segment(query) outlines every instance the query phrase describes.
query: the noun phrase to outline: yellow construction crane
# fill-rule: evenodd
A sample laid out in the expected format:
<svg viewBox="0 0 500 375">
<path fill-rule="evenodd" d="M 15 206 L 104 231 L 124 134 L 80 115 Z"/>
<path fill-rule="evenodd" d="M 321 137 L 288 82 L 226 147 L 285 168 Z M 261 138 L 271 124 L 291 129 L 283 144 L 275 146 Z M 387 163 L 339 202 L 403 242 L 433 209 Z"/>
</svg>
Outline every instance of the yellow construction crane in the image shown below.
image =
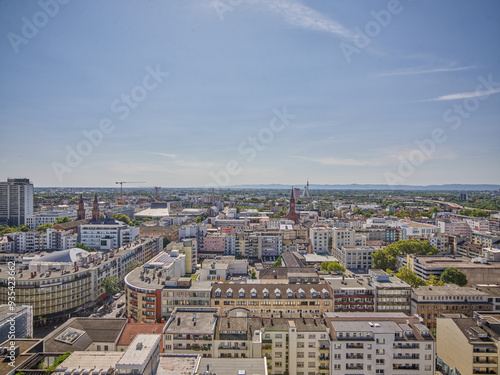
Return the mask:
<svg viewBox="0 0 500 375">
<path fill-rule="evenodd" d="M 121 205 L 123 205 L 123 184 L 130 183 L 145 183 L 144 181 L 136 182 L 138 181 L 133 182 L 129 181 L 122 181 L 120 182 L 115 182 L 116 184 L 120 184 L 121 194 Z"/>
</svg>

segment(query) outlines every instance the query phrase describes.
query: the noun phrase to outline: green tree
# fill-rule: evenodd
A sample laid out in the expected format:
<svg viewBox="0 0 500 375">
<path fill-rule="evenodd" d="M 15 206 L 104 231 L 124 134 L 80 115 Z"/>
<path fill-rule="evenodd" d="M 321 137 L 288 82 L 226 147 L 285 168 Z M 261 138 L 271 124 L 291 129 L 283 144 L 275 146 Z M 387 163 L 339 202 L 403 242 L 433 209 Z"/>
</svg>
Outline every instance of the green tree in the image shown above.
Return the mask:
<svg viewBox="0 0 500 375">
<path fill-rule="evenodd" d="M 196 219 L 196 223 L 198 224 L 202 223 L 203 220 L 201 216 L 197 216 Z"/>
<path fill-rule="evenodd" d="M 445 284 L 441 279 L 432 274 L 425 282 L 425 285 L 428 286 L 444 286 Z"/>
<path fill-rule="evenodd" d="M 41 225 L 36 228 L 36 231 L 41 231 L 46 232 L 47 230 L 48 229 L 53 227 L 53 224 L 49 223 L 46 224 L 42 225 Z"/>
<path fill-rule="evenodd" d="M 253 269 L 250 276 L 251 279 L 256 279 L 256 273 L 255 269 Z"/>
<path fill-rule="evenodd" d="M 104 289 L 106 293 L 108 296 L 112 296 L 116 293 L 119 292 L 120 289 L 118 285 L 118 279 L 114 276 L 107 276 L 102 280 L 101 285 Z"/>
<path fill-rule="evenodd" d="M 25 225 L 20 225 L 22 226 L 17 227 L 17 231 L 26 232 L 30 231 L 30 228 L 29 227 Z"/>
<path fill-rule="evenodd" d="M 112 218 L 118 221 L 124 222 L 124 223 L 128 225 L 131 221 L 131 219 L 126 215 L 122 213 L 119 213 L 114 215 L 113 214 Z"/>
<path fill-rule="evenodd" d="M 48 375 L 49 375 L 55 372 L 55 369 L 67 358 L 72 354 L 70 353 L 72 352 L 68 351 L 63 355 L 59 356 L 54 362 L 53 365 L 47 368 L 45 374 Z"/>
<path fill-rule="evenodd" d="M 282 265 L 282 256 L 281 253 L 273 265 L 275 267 L 281 267 Z"/>
<path fill-rule="evenodd" d="M 82 243 L 77 243 L 75 246 L 75 248 L 80 248 L 87 251 L 91 251 L 91 248 Z"/>
<path fill-rule="evenodd" d="M 465 286 L 468 282 L 466 274 L 459 270 L 453 267 L 450 267 L 445 269 L 441 275 L 441 280 L 445 283 L 449 283 L 457 285 L 461 287 Z"/>
<path fill-rule="evenodd" d="M 353 213 L 356 214 L 363 215 L 364 213 L 364 211 L 362 209 L 358 208 L 357 208 L 353 210 Z"/>
<path fill-rule="evenodd" d="M 287 211 L 287 207 L 285 206 L 284 206 L 280 209 L 281 210 L 275 213 L 276 214 L 271 215 L 272 218 L 282 218 L 286 215 Z"/>
<path fill-rule="evenodd" d="M 460 215 L 475 217 L 489 217 L 490 215 L 491 214 L 487 211 L 479 209 L 463 209 L 459 210 L 459 212 Z"/>
<path fill-rule="evenodd" d="M 412 215 L 406 210 L 404 210 L 399 212 L 395 214 L 394 215 L 394 216 L 399 217 L 409 217 Z"/>
<path fill-rule="evenodd" d="M 427 241 L 409 240 L 402 240 L 388 246 L 386 248 L 375 251 L 372 255 L 374 268 L 396 270 L 396 264 L 397 256 L 405 254 L 428 255 L 436 255 L 439 250 Z"/>
<path fill-rule="evenodd" d="M 60 224 L 68 222 L 72 221 L 71 220 L 69 217 L 65 216 L 65 217 L 60 218 L 55 221 L 54 225 Z"/>
<path fill-rule="evenodd" d="M 416 288 L 420 286 L 424 285 L 424 281 L 414 272 L 412 271 L 407 267 L 401 267 L 399 271 L 400 272 L 395 273 L 394 275 L 411 286 L 412 288 Z"/>
<path fill-rule="evenodd" d="M 336 271 L 345 272 L 345 267 L 341 266 L 338 261 L 326 261 L 321 263 L 321 270 L 324 271 Z"/>
</svg>

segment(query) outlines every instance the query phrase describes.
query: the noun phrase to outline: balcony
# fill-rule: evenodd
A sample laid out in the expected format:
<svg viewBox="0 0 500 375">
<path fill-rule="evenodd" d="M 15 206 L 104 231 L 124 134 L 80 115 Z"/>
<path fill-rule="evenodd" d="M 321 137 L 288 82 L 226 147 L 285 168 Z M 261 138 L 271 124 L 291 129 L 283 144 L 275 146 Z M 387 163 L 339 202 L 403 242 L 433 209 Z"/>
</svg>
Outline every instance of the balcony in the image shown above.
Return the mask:
<svg viewBox="0 0 500 375">
<path fill-rule="evenodd" d="M 349 349 L 363 349 L 363 344 L 361 343 L 351 344 L 347 343 L 349 344 L 346 344 L 346 348 Z"/>
<path fill-rule="evenodd" d="M 419 370 L 419 365 L 417 364 L 407 365 L 397 364 L 393 364 L 393 370 Z"/>
<path fill-rule="evenodd" d="M 346 355 L 346 359 L 363 359 L 363 354 L 361 353 L 354 354 L 350 353 L 347 353 Z"/>
<path fill-rule="evenodd" d="M 408 343 L 406 344 L 393 344 L 393 349 L 419 349 L 419 345 L 417 344 L 412 344 Z"/>
<path fill-rule="evenodd" d="M 497 349 L 494 347 L 475 347 L 474 349 L 473 347 L 473 352 L 476 353 L 497 353 Z"/>
<path fill-rule="evenodd" d="M 244 350 L 248 349 L 244 345 L 240 346 L 222 345 L 219 345 L 218 349 L 221 350 Z"/>
<path fill-rule="evenodd" d="M 498 372 L 494 369 L 481 369 L 473 368 L 473 374 L 498 374 Z"/>
<path fill-rule="evenodd" d="M 486 364 L 497 364 L 497 358 L 495 357 L 474 357 L 473 362 L 473 363 Z"/>
<path fill-rule="evenodd" d="M 393 357 L 393 359 L 420 359 L 419 354 L 404 354 L 406 355 L 398 354 L 394 354 Z"/>
<path fill-rule="evenodd" d="M 330 357 L 329 356 L 321 355 L 318 357 L 320 361 L 329 361 L 330 359 Z"/>
<path fill-rule="evenodd" d="M 263 350 L 270 350 L 272 349 L 272 345 L 268 344 L 264 345 L 262 347 Z"/>
<path fill-rule="evenodd" d="M 346 364 L 346 370 L 363 370 L 363 364 Z"/>
</svg>

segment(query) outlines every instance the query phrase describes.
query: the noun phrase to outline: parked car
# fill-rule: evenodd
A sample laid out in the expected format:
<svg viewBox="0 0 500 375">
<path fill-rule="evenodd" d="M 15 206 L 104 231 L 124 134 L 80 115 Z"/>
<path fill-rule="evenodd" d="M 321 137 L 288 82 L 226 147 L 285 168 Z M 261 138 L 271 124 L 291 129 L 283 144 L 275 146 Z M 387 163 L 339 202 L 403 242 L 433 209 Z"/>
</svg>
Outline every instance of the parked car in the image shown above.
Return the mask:
<svg viewBox="0 0 500 375">
<path fill-rule="evenodd" d="M 117 318 L 121 316 L 123 314 L 124 310 L 124 308 L 122 308 L 117 312 L 116 316 Z"/>
<path fill-rule="evenodd" d="M 119 304 L 118 302 L 117 308 L 120 308 L 125 305 L 125 302 L 120 302 Z"/>
</svg>

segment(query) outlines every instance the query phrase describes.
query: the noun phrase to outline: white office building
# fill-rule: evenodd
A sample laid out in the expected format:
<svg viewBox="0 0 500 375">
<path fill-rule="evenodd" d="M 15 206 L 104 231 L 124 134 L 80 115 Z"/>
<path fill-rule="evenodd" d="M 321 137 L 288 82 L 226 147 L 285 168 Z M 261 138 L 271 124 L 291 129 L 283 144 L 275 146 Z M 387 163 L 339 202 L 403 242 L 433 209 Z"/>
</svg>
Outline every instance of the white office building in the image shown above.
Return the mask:
<svg viewBox="0 0 500 375">
<path fill-rule="evenodd" d="M 122 222 L 111 219 L 99 219 L 101 220 L 91 222 L 87 224 L 79 226 L 78 241 L 93 249 L 107 250 L 118 248 L 133 242 L 140 233 L 140 229 L 137 227 L 131 227 Z"/>
<path fill-rule="evenodd" d="M 8 178 L 6 182 L 0 182 L 0 225 L 18 226 L 26 224 L 26 218 L 31 215 L 33 215 L 33 204 L 34 188 L 32 183 L 26 178 Z"/>
</svg>

